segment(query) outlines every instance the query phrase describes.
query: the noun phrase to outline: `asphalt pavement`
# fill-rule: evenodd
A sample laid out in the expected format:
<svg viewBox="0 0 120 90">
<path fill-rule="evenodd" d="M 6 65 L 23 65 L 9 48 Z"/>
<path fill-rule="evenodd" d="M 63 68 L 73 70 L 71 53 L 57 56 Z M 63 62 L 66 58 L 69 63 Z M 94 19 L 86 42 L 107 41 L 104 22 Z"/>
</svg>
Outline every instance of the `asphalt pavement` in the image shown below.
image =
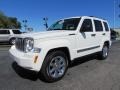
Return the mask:
<svg viewBox="0 0 120 90">
<path fill-rule="evenodd" d="M 80 58 L 74 61 L 69 68 L 68 71 L 62 80 L 59 81 L 54 83 L 47 83 L 42 80 L 42 77 L 38 77 L 38 75 L 34 72 L 29 71 L 19 67 L 9 56 L 8 49 L 9 51 L 10 46 L 8 45 L 9 46 L 0 45 L 0 90 L 120 90 L 120 41 L 117 41 L 116 43 L 115 41 L 110 49 L 109 56 L 106 60 L 97 60 L 95 55 L 85 56 L 87 57 Z"/>
</svg>

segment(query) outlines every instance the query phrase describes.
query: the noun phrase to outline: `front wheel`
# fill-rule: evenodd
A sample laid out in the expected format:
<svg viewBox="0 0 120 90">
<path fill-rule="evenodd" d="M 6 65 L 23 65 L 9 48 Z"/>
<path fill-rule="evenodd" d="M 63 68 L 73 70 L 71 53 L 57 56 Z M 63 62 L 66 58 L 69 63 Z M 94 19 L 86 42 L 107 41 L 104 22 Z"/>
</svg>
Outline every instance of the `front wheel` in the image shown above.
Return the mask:
<svg viewBox="0 0 120 90">
<path fill-rule="evenodd" d="M 9 42 L 12 46 L 13 45 L 15 44 L 15 40 L 17 40 L 15 38 L 11 38 Z"/>
<path fill-rule="evenodd" d="M 104 45 L 101 52 L 98 53 L 98 59 L 103 60 L 107 58 L 108 57 L 109 47 L 106 45 Z"/>
<path fill-rule="evenodd" d="M 46 81 L 49 82 L 54 82 L 60 80 L 65 74 L 67 70 L 68 65 L 67 64 L 68 59 L 67 58 L 64 52 L 60 51 L 55 51 L 50 53 L 49 53 L 46 57 L 43 63 L 42 70 L 41 68 L 41 73 Z"/>
</svg>

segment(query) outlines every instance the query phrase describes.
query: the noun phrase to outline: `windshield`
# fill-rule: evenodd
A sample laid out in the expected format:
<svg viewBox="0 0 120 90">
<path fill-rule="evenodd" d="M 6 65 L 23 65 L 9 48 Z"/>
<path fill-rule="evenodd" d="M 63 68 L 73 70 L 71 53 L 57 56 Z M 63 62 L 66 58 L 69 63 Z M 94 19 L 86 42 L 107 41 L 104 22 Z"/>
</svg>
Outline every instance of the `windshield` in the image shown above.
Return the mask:
<svg viewBox="0 0 120 90">
<path fill-rule="evenodd" d="M 66 19 L 58 21 L 51 26 L 50 27 L 48 30 L 76 30 L 80 20 L 80 18 L 72 18 L 70 19 Z"/>
</svg>

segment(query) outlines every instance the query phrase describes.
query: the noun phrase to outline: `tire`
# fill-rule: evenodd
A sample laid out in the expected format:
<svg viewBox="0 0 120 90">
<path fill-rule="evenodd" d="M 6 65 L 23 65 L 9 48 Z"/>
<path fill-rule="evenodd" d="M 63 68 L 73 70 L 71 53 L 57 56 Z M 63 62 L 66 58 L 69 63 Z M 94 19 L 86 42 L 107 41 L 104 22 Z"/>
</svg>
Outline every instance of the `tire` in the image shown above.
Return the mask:
<svg viewBox="0 0 120 90">
<path fill-rule="evenodd" d="M 14 45 L 15 43 L 15 38 L 11 38 L 9 41 L 9 44 Z"/>
<path fill-rule="evenodd" d="M 98 59 L 101 60 L 105 60 L 108 56 L 109 50 L 109 46 L 106 44 L 105 44 L 102 49 L 103 50 L 99 52 L 98 55 Z"/>
<path fill-rule="evenodd" d="M 60 51 L 54 51 L 50 53 L 46 56 L 46 57 L 44 61 L 41 69 L 41 73 L 44 78 L 45 81 L 48 82 L 54 82 L 60 80 L 65 74 L 67 70 L 68 66 L 67 62 L 68 64 L 68 59 L 64 52 Z"/>
</svg>

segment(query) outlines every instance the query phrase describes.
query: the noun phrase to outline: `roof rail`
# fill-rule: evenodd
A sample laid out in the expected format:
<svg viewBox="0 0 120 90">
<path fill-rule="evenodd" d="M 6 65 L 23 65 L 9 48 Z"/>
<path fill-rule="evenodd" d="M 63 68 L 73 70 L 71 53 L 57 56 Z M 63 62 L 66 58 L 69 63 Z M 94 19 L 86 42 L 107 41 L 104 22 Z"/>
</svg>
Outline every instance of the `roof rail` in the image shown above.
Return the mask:
<svg viewBox="0 0 120 90">
<path fill-rule="evenodd" d="M 88 16 L 91 17 L 96 17 L 94 16 Z"/>
<path fill-rule="evenodd" d="M 100 18 L 104 20 L 107 20 L 105 19 L 100 17 L 92 16 L 88 16 L 91 17 Z"/>
</svg>

